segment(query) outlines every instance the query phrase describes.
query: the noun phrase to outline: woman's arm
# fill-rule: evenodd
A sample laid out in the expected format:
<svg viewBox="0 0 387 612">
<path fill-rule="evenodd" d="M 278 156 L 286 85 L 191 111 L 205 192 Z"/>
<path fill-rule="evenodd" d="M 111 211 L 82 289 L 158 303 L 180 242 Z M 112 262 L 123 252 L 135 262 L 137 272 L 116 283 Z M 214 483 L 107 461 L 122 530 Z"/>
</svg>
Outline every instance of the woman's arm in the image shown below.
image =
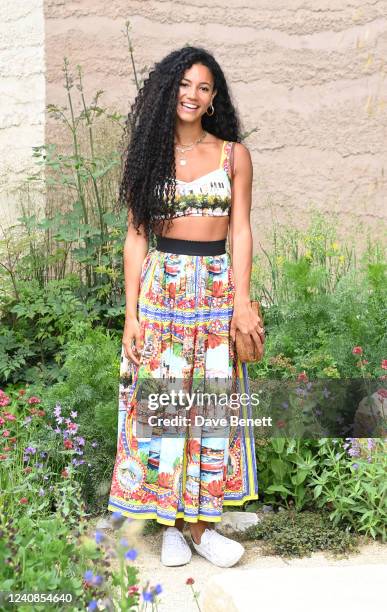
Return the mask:
<svg viewBox="0 0 387 612">
<path fill-rule="evenodd" d="M 128 229 L 123 249 L 124 267 L 125 293 L 126 302 L 125 313 L 125 324 L 122 342 L 127 357 L 139 366 L 139 360 L 133 352 L 132 347 L 132 341 L 135 340 L 135 350 L 139 354 L 141 349 L 140 326 L 137 317 L 137 308 L 140 285 L 140 281 L 142 266 L 148 250 L 148 239 L 145 234 L 142 227 L 139 228 L 141 233 L 137 234 L 132 222 L 132 214 L 129 209 L 128 220 Z"/>
<path fill-rule="evenodd" d="M 262 323 L 252 309 L 250 302 L 250 286 L 252 265 L 253 243 L 250 219 L 252 196 L 253 167 L 249 150 L 241 143 L 234 143 L 234 168 L 232 186 L 232 201 L 229 231 L 229 237 L 235 286 L 233 317 L 231 323 L 231 337 L 235 343 L 236 328 L 243 333 L 250 334 L 259 347 L 259 339 L 257 329 Z"/>
</svg>

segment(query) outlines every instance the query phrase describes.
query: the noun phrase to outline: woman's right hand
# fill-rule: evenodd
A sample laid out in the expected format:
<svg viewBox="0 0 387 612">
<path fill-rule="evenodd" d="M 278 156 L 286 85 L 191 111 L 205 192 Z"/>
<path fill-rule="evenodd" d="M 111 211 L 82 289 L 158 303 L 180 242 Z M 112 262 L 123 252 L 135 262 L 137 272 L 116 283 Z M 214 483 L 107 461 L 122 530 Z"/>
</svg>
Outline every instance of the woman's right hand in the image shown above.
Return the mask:
<svg viewBox="0 0 387 612">
<path fill-rule="evenodd" d="M 139 358 L 141 354 L 142 349 L 141 334 L 141 330 L 139 322 L 136 317 L 126 317 L 125 322 L 122 340 L 122 344 L 124 348 L 124 352 L 126 357 L 138 366 L 139 366 L 140 362 Z M 132 345 L 134 341 L 134 347 Z"/>
</svg>

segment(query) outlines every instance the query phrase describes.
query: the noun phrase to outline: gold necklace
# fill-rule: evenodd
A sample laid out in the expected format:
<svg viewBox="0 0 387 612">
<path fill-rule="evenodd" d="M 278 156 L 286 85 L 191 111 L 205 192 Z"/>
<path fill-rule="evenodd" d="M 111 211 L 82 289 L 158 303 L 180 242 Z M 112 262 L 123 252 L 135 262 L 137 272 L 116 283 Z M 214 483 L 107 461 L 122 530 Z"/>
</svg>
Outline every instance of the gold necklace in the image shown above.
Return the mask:
<svg viewBox="0 0 387 612">
<path fill-rule="evenodd" d="M 178 152 L 183 154 L 187 151 L 192 150 L 193 147 L 204 139 L 207 134 L 204 130 L 201 136 L 194 142 L 189 145 L 179 145 L 175 144 L 175 147 Z M 179 164 L 183 166 L 186 165 L 188 160 L 183 156 L 181 156 L 179 162 Z"/>
</svg>

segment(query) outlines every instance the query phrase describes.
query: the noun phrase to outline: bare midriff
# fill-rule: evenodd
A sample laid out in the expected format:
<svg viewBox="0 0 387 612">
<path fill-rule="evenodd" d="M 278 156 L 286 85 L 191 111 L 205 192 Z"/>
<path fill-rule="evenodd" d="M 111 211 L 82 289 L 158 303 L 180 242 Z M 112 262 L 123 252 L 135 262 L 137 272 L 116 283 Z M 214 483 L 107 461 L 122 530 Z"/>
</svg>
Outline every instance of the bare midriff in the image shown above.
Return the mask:
<svg viewBox="0 0 387 612">
<path fill-rule="evenodd" d="M 229 221 L 229 216 L 217 217 L 211 217 L 207 216 L 203 217 L 184 216 L 182 217 L 174 218 L 171 223 L 168 232 L 166 230 L 167 225 L 165 222 L 164 231 L 162 222 L 154 224 L 154 234 L 184 240 L 210 241 L 221 240 L 227 238 Z"/>
</svg>

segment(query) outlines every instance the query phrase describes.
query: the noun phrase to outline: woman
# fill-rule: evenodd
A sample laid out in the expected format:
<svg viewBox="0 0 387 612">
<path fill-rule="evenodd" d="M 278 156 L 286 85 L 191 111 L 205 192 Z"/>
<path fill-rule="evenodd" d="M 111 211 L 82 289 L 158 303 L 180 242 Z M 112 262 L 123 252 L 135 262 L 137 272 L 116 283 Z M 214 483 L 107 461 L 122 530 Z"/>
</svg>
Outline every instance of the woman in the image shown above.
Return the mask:
<svg viewBox="0 0 387 612">
<path fill-rule="evenodd" d="M 183 533 L 184 522 L 188 523 L 193 549 L 219 567 L 229 567 L 237 563 L 244 551 L 241 544 L 219 534 L 213 527 L 221 518 L 224 505 L 241 505 L 247 500 L 258 498 L 253 432 L 240 427 L 220 429 L 196 426 L 196 415 L 204 411 L 197 402 L 188 407 L 184 402 L 166 413 L 190 417 L 184 426 L 168 427 L 156 419 L 151 420 L 150 395 L 144 395 L 144 381 L 169 385 L 176 384 L 186 392 L 194 389 L 193 382 L 208 382 L 231 381 L 233 389 L 248 392 L 246 365 L 239 362 L 234 347 L 236 329 L 251 336 L 257 344 L 263 337 L 262 323 L 251 308 L 249 292 L 251 272 L 252 240 L 250 221 L 252 177 L 252 165 L 249 151 L 241 142 L 239 123 L 222 70 L 211 54 L 201 48 L 187 46 L 171 53 L 154 67 L 132 106 L 130 143 L 127 148 L 120 193 L 121 201 L 128 206 L 128 231 L 124 248 L 126 315 L 122 341 L 119 419 L 117 450 L 108 509 L 133 518 L 151 518 L 164 525 L 161 562 L 170 566 L 188 563 L 192 553 Z M 149 249 L 149 235 L 156 234 L 157 246 Z M 232 254 L 232 267 L 226 245 L 228 232 Z"/>
</svg>

